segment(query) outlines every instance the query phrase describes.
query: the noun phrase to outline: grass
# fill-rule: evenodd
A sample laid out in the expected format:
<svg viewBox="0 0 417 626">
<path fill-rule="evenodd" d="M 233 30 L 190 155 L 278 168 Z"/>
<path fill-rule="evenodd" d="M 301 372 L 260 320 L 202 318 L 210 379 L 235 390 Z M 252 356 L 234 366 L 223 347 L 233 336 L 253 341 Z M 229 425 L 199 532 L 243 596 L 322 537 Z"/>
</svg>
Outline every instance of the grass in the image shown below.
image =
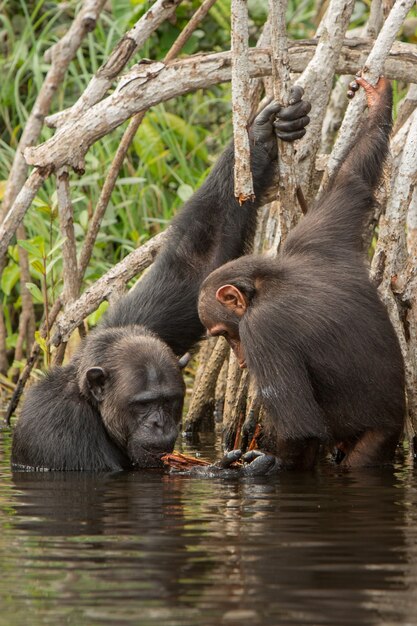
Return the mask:
<svg viewBox="0 0 417 626">
<path fill-rule="evenodd" d="M 129 151 L 112 196 L 85 280 L 87 284 L 95 280 L 133 249 L 165 227 L 177 210 L 203 180 L 220 150 L 231 135 L 230 85 L 221 85 L 183 97 L 153 108 L 146 116 Z M 0 97 L 0 200 L 21 133 L 49 67 L 42 56 L 67 30 L 80 2 L 0 0 L 0 70 L 2 74 Z M 70 106 L 84 90 L 91 77 L 108 57 L 115 44 L 149 6 L 148 0 L 112 0 L 110 10 L 104 11 L 94 32 L 88 35 L 69 68 L 64 82 L 54 99 L 51 113 Z M 52 176 L 42 188 L 24 221 L 28 239 L 26 248 L 30 257 L 32 286 L 38 322 L 44 313 L 39 296 L 43 276 L 40 263 L 47 259 L 48 300 L 51 304 L 60 292 L 62 269 L 55 183 Z M 88 224 L 126 124 L 96 143 L 87 154 L 85 176 L 71 175 L 77 244 L 81 248 Z M 185 52 L 226 50 L 230 44 L 230 1 L 219 0 L 187 44 Z M 9 262 L 1 282 L 1 295 L 10 349 L 14 347 L 21 304 L 17 244 L 13 243 L 9 251 Z M 186 0 L 178 7 L 176 23 L 165 22 L 145 45 L 139 56 L 162 59 L 200 1 Z M 291 37 L 308 38 L 314 35 L 317 7 L 314 0 L 289 0 L 287 17 Z M 268 0 L 248 0 L 252 18 L 250 28 L 253 45 L 265 18 Z M 360 23 L 368 9 L 367 3 L 357 3 L 355 25 Z M 51 136 L 52 131 L 44 127 L 40 139 L 44 141 Z"/>
</svg>

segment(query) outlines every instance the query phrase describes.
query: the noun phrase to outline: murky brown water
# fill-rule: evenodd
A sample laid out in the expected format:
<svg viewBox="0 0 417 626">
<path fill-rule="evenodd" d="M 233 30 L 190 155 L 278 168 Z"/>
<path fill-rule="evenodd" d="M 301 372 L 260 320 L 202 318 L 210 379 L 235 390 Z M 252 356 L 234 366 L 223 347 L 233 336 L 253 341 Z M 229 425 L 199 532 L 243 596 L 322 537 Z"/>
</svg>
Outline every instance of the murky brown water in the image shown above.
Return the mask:
<svg viewBox="0 0 417 626">
<path fill-rule="evenodd" d="M 9 466 L 9 436 L 1 432 L 0 475 L 0 624 L 9 626 L 46 624 L 83 626 L 88 625 L 255 625 L 417 625 L 417 473 L 403 464 L 392 470 L 367 471 L 348 475 L 325 470 L 312 474 L 285 474 L 275 479 L 248 479 L 237 481 L 208 480 L 148 472 L 128 472 L 110 475 L 79 473 L 11 473 Z"/>
</svg>

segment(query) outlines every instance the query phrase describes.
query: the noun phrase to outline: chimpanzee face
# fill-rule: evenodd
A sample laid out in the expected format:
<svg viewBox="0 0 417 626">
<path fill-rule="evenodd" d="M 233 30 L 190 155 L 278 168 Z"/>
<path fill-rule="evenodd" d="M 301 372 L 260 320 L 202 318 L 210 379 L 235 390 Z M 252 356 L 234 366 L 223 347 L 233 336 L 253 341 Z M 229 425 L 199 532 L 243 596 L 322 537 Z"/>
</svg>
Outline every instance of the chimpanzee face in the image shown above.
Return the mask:
<svg viewBox="0 0 417 626">
<path fill-rule="evenodd" d="M 240 321 L 246 311 L 248 306 L 246 298 L 237 288 L 232 285 L 225 285 L 213 292 L 208 288 L 203 288 L 200 293 L 199 306 L 198 310 L 201 321 L 206 328 L 210 336 L 223 336 L 229 344 L 235 355 L 241 368 L 246 368 L 246 361 L 240 337 L 239 328 Z"/>
<path fill-rule="evenodd" d="M 90 368 L 86 374 L 90 390 L 97 402 L 106 429 L 111 437 L 126 451 L 135 467 L 161 467 L 160 457 L 165 453 L 172 451 L 178 434 L 181 419 L 185 387 L 179 365 L 176 358 L 165 344 L 152 337 L 134 337 L 123 341 L 123 350 L 116 346 L 107 366 Z"/>
</svg>

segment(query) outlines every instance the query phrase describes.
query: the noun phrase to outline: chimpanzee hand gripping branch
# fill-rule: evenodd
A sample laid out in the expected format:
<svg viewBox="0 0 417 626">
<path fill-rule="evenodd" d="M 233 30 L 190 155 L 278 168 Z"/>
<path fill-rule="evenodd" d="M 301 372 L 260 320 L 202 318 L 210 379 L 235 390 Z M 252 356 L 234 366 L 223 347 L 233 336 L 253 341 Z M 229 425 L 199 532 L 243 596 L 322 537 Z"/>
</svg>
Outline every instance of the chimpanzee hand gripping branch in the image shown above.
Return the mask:
<svg viewBox="0 0 417 626">
<path fill-rule="evenodd" d="M 289 106 L 285 108 L 273 102 L 256 118 L 251 130 L 251 161 L 256 199 L 239 206 L 233 191 L 234 145 L 227 147 L 205 182 L 185 206 L 173 223 L 170 239 L 150 270 L 130 293 L 111 308 L 99 327 L 88 336 L 77 354 L 68 365 L 53 369 L 28 392 L 20 418 L 15 429 L 12 448 L 12 464 L 15 469 L 88 470 L 92 471 L 161 466 L 160 456 L 172 450 L 178 433 L 183 404 L 184 388 L 178 357 L 191 348 L 205 332 L 197 313 L 198 294 L 202 282 L 210 272 L 224 263 L 247 252 L 255 229 L 257 208 L 264 194 L 272 184 L 277 152 L 275 134 L 288 142 L 302 137 L 308 122 L 309 103 L 302 101 L 302 89 L 294 88 Z"/>
<path fill-rule="evenodd" d="M 311 468 L 316 463 L 321 442 L 332 443 L 338 447 L 342 466 L 349 468 L 391 463 L 403 427 L 405 407 L 403 362 L 398 342 L 386 311 L 369 279 L 362 242 L 363 231 L 373 205 L 373 192 L 380 178 L 388 147 L 388 139 L 392 124 L 392 92 L 388 82 L 382 77 L 375 88 L 360 77 L 353 88 L 364 87 L 367 96 L 368 116 L 361 128 L 355 145 L 346 155 L 322 196 L 290 234 L 276 259 L 248 256 L 230 262 L 214 271 L 203 283 L 199 300 L 199 316 L 211 334 L 226 336 L 242 367 L 247 366 L 250 374 L 254 376 L 267 414 L 266 433 L 262 446 L 272 454 L 248 453 L 249 464 L 242 470 L 248 474 L 269 474 L 284 468 Z M 229 454 L 232 461 L 240 456 L 237 451 Z"/>
</svg>

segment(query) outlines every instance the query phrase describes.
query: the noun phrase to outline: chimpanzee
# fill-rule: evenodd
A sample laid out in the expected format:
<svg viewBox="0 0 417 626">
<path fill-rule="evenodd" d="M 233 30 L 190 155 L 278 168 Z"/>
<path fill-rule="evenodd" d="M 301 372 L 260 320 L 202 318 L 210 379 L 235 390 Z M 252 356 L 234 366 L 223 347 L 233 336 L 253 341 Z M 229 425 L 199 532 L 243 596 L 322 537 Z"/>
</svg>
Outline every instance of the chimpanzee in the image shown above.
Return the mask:
<svg viewBox="0 0 417 626">
<path fill-rule="evenodd" d="M 255 256 L 244 256 L 217 269 L 204 280 L 199 298 L 199 315 L 211 335 L 223 335 L 231 345 L 242 368 L 246 366 L 255 379 L 268 417 L 266 426 L 269 456 L 248 452 L 246 473 L 272 473 L 283 468 L 312 468 L 316 463 L 321 442 L 333 442 L 343 454 L 341 465 L 348 468 L 383 464 L 391 461 L 402 430 L 405 411 L 404 368 L 399 344 L 386 310 L 369 279 L 362 244 L 363 229 L 373 206 L 373 191 L 379 181 L 387 152 L 392 120 L 392 94 L 389 82 L 381 77 L 375 88 L 358 76 L 352 88 L 363 87 L 367 96 L 368 116 L 360 130 L 354 147 L 346 154 L 324 193 L 288 237 L 277 259 Z M 230 454 L 231 459 L 239 457 L 239 450 Z"/>
<path fill-rule="evenodd" d="M 12 461 L 13 468 L 69 470 L 116 470 L 125 468 L 160 466 L 162 453 L 172 451 L 178 432 L 184 396 L 184 386 L 178 358 L 202 337 L 204 329 L 198 317 L 197 302 L 201 282 L 214 269 L 223 263 L 244 253 L 251 241 L 256 221 L 256 209 L 273 182 L 277 158 L 276 135 L 287 142 L 304 136 L 310 104 L 302 101 L 303 90 L 296 86 L 292 91 L 288 108 L 272 102 L 259 114 L 251 128 L 251 161 L 256 199 L 239 205 L 234 196 L 233 175 L 234 154 L 233 143 L 227 147 L 205 182 L 187 203 L 173 223 L 169 240 L 151 268 L 132 291 L 111 308 L 102 323 L 85 340 L 76 356 L 66 366 L 53 369 L 28 392 L 13 438 Z"/>
</svg>

